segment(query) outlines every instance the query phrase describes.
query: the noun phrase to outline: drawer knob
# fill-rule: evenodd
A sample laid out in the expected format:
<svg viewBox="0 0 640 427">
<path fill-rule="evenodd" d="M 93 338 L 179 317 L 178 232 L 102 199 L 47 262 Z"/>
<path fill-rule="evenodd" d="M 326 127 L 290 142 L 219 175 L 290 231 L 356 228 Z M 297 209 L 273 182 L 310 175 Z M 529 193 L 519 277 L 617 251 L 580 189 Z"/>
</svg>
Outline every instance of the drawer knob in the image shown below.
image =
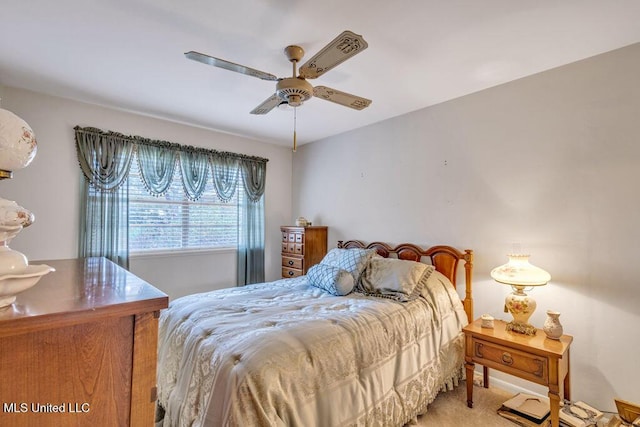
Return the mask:
<svg viewBox="0 0 640 427">
<path fill-rule="evenodd" d="M 293 266 L 294 265 L 294 261 L 293 260 L 289 260 L 288 263 L 289 265 Z"/>
<path fill-rule="evenodd" d="M 506 352 L 505 351 L 502 355 L 502 362 L 507 365 L 512 365 L 514 360 L 510 353 Z"/>
<path fill-rule="evenodd" d="M 294 272 L 290 270 L 289 272 L 288 270 L 288 275 L 291 276 L 295 275 L 294 274 Z"/>
</svg>

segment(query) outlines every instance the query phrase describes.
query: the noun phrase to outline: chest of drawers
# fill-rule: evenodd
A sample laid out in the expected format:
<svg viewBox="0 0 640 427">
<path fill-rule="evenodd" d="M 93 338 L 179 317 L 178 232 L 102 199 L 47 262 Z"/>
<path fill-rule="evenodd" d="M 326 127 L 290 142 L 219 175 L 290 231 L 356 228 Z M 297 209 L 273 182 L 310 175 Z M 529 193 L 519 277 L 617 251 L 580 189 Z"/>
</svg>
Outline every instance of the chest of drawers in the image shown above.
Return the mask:
<svg viewBox="0 0 640 427">
<path fill-rule="evenodd" d="M 310 267 L 320 262 L 327 252 L 327 237 L 328 227 L 324 226 L 311 226 L 307 227 L 285 226 L 281 226 L 282 242 L 281 254 L 282 256 L 282 278 L 291 278 L 306 274 Z"/>
</svg>

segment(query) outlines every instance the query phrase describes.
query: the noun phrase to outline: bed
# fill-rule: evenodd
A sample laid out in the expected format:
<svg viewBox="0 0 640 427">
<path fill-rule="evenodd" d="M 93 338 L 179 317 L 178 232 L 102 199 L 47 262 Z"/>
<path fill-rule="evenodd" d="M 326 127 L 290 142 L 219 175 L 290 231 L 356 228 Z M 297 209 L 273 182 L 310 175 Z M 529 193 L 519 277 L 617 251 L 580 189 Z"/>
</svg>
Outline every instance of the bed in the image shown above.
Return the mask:
<svg viewBox="0 0 640 427">
<path fill-rule="evenodd" d="M 334 295 L 319 287 L 311 270 L 305 276 L 187 296 L 174 300 L 160 316 L 158 355 L 158 407 L 157 426 L 403 426 L 425 412 L 440 390 L 453 388 L 462 377 L 464 339 L 460 329 L 472 318 L 472 250 L 461 251 L 449 246 L 436 246 L 426 249 L 407 243 L 393 247 L 381 242 L 368 243 L 353 240 L 338 242 L 338 248 L 330 252 L 316 269 L 320 271 L 338 257 L 366 254 L 363 270 L 353 279 L 356 290 L 345 295 Z M 358 281 L 371 284 L 377 280 L 374 267 L 387 264 L 409 266 L 412 272 L 421 271 L 419 284 L 405 300 L 397 298 L 399 294 L 375 295 L 358 287 Z M 464 264 L 464 300 L 460 298 L 455 287 L 460 261 Z"/>
</svg>

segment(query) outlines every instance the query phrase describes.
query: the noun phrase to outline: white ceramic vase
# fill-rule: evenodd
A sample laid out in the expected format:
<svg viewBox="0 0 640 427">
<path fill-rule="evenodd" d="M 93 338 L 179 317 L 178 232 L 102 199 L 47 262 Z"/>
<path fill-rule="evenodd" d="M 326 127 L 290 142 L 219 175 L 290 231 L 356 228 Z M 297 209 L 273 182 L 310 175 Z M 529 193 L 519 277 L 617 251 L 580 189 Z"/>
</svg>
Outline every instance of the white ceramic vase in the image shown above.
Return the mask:
<svg viewBox="0 0 640 427">
<path fill-rule="evenodd" d="M 545 321 L 543 326 L 543 330 L 548 338 L 552 339 L 559 340 L 563 333 L 563 327 L 559 320 L 560 312 L 555 311 L 551 310 L 547 310 L 547 317 Z"/>
</svg>

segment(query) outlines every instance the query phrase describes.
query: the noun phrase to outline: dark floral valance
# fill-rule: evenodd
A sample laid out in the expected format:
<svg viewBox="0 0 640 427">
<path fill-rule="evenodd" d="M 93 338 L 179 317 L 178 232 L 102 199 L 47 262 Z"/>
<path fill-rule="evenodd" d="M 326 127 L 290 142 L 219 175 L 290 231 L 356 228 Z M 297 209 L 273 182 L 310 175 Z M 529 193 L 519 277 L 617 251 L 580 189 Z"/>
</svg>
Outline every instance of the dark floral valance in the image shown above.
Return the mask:
<svg viewBox="0 0 640 427">
<path fill-rule="evenodd" d="M 183 145 L 160 140 L 153 140 L 137 136 L 126 136 L 120 133 L 89 127 L 84 128 L 77 126 L 74 129 L 79 164 L 85 177 L 90 184 L 100 191 L 115 191 L 126 181 L 134 154 L 136 153 L 143 183 L 152 195 L 162 195 L 167 191 L 173 178 L 176 165 L 180 168 L 182 182 L 185 193 L 190 200 L 196 200 L 203 194 L 209 174 L 220 199 L 225 202 L 231 199 L 236 190 L 239 177 L 243 180 L 245 190 L 251 202 L 259 200 L 264 193 L 266 174 L 266 165 L 268 159 L 252 156 Z"/>
</svg>

